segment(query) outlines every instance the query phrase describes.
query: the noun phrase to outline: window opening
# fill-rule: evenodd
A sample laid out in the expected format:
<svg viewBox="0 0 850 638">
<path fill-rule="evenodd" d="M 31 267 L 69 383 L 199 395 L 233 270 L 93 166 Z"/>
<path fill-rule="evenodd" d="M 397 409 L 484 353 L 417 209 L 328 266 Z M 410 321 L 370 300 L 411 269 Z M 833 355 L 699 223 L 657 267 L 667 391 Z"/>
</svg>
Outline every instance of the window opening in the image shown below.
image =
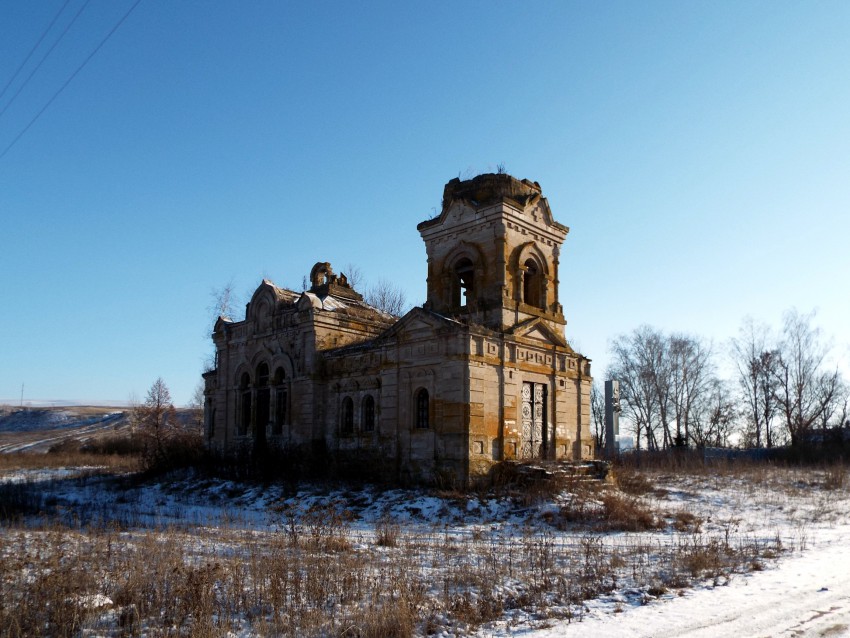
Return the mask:
<svg viewBox="0 0 850 638">
<path fill-rule="evenodd" d="M 238 428 L 238 434 L 243 436 L 247 434 L 250 425 L 252 408 L 252 394 L 250 388 L 250 378 L 247 372 L 242 374 L 239 385 L 240 389 L 240 394 Z"/>
<path fill-rule="evenodd" d="M 273 434 L 278 435 L 282 434 L 283 430 L 283 426 L 287 424 L 287 410 L 288 394 L 286 389 L 280 389 L 276 391 L 275 404 L 275 418 L 273 424 Z"/>
<path fill-rule="evenodd" d="M 429 428 L 429 395 L 426 389 L 422 388 L 417 392 L 415 401 L 416 407 L 416 427 L 420 429 L 425 429 Z"/>
<path fill-rule="evenodd" d="M 363 398 L 361 411 L 362 410 L 361 418 L 362 430 L 365 432 L 372 432 L 375 427 L 375 403 L 373 398 L 370 394 Z"/>
<path fill-rule="evenodd" d="M 349 397 L 344 397 L 342 404 L 341 427 L 341 432 L 343 435 L 352 434 L 354 430 L 353 400 Z"/>
<path fill-rule="evenodd" d="M 257 369 L 257 386 L 260 387 L 268 385 L 269 381 L 269 366 L 265 363 L 261 363 Z"/>
</svg>

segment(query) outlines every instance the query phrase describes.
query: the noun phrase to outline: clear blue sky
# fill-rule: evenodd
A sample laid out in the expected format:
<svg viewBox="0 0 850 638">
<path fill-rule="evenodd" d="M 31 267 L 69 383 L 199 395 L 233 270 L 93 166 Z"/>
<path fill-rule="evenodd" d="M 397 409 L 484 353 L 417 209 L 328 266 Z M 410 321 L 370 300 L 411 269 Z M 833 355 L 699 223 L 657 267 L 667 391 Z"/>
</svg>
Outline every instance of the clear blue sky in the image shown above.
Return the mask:
<svg viewBox="0 0 850 638">
<path fill-rule="evenodd" d="M 557 219 L 572 228 L 563 253 L 560 290 L 570 337 L 603 373 L 610 339 L 643 323 L 704 336 L 720 348 L 748 314 L 778 326 L 785 308 L 818 309 L 817 321 L 846 360 L 850 341 L 850 2 L 435 2 L 143 1 L 0 161 L 0 400 L 32 400 L 123 401 L 143 394 L 162 375 L 178 405 L 189 401 L 210 346 L 210 290 L 233 280 L 244 297 L 266 276 L 281 286 L 298 286 L 315 261 L 359 265 L 369 280 L 392 278 L 416 304 L 425 300 L 426 255 L 415 225 L 438 209 L 445 181 L 505 167 L 510 174 L 539 181 Z M 134 0 L 92 0 L 12 103 L 21 83 L 85 2 L 71 0 L 42 44 L 0 100 L 1 154 L 133 5 Z M 0 88 L 7 83 L 65 0 L 0 2 Z"/>
</svg>

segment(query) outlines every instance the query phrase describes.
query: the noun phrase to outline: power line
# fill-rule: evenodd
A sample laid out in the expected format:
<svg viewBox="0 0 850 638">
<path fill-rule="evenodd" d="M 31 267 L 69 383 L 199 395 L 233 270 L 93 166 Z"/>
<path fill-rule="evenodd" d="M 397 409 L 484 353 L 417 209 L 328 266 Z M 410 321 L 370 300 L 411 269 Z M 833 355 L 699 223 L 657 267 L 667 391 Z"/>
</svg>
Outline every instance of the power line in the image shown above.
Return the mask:
<svg viewBox="0 0 850 638">
<path fill-rule="evenodd" d="M 82 63 L 53 95 L 44 106 L 0 154 L 0 160 L 4 157 L 18 141 L 39 118 L 52 103 L 64 90 L 76 76 L 87 64 L 134 10 L 142 0 L 136 0 L 133 4 Z"/>
<path fill-rule="evenodd" d="M 25 58 L 15 71 L 10 79 L 0 92 L 0 100 L 4 96 L 6 92 L 20 72 L 40 45 L 57 20 L 71 0 L 65 0 L 65 2 L 59 10 Z"/>
<path fill-rule="evenodd" d="M 27 85 L 31 79 L 38 71 L 49 56 L 71 28 L 83 11 L 89 4 L 90 0 L 86 0 L 85 2 L 70 22 L 51 46 L 35 67 L 30 73 L 9 101 L 0 112 L 0 118 L 4 114 Z"/>
</svg>

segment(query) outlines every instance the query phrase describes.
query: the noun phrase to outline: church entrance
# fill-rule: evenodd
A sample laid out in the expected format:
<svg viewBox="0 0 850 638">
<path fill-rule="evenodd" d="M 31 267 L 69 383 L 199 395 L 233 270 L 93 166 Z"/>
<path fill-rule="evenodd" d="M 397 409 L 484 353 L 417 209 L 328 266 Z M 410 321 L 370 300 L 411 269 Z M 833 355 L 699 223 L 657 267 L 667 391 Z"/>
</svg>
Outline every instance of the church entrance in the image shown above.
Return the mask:
<svg viewBox="0 0 850 638">
<path fill-rule="evenodd" d="M 547 445 L 547 416 L 546 403 L 547 389 L 546 384 L 538 383 L 524 382 L 522 389 L 522 402 L 521 406 L 522 426 L 522 444 L 520 457 L 524 459 L 536 459 L 545 458 Z"/>
</svg>

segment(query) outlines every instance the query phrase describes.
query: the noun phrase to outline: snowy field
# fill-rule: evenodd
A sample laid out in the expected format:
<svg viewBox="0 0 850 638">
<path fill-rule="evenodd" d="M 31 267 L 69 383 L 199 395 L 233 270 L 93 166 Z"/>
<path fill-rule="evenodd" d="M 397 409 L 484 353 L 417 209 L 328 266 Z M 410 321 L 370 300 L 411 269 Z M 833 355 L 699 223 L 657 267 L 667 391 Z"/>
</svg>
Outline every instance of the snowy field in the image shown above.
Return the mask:
<svg viewBox="0 0 850 638">
<path fill-rule="evenodd" d="M 714 636 L 850 636 L 850 479 L 843 468 L 811 470 L 762 467 L 735 469 L 723 467 L 697 473 L 622 473 L 623 492 L 611 486 L 570 484 L 553 494 L 527 487 L 485 495 L 426 491 L 266 486 L 184 475 L 151 483 L 92 476 L 93 470 L 6 471 L 0 482 L 39 494 L 37 508 L 50 515 L 32 515 L 0 528 L 0 573 L 3 579 L 0 621 L 27 612 L 40 623 L 61 622 L 38 617 L 33 586 L 67 573 L 70 590 L 57 586 L 57 598 L 79 619 L 72 632 L 79 636 L 160 635 L 225 636 L 303 635 L 566 636 L 691 637 Z"/>
</svg>

